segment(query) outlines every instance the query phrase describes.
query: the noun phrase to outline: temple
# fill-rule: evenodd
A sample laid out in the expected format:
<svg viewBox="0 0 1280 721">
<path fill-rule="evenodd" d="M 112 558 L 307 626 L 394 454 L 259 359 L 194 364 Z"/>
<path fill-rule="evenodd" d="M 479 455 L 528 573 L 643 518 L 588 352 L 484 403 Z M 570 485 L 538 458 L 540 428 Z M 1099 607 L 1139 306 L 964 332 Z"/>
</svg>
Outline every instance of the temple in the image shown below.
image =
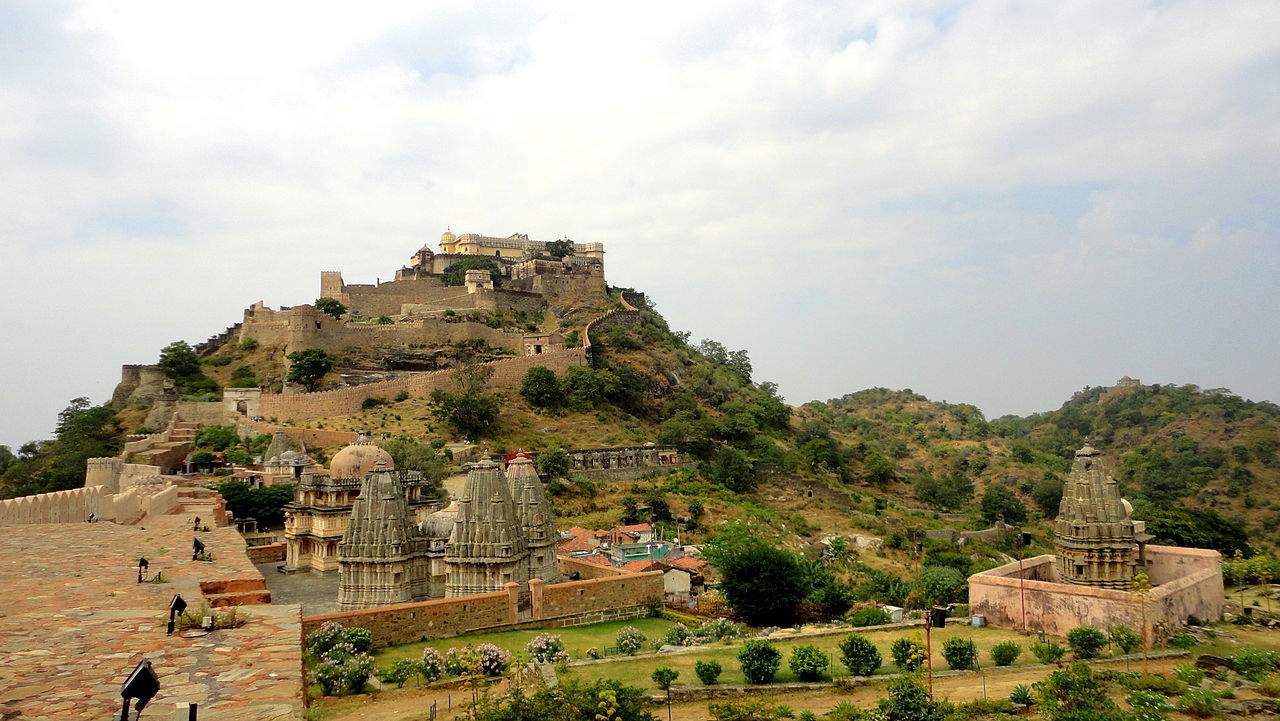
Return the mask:
<svg viewBox="0 0 1280 721">
<path fill-rule="evenodd" d="M 1132 508 L 1129 503 L 1120 497 L 1117 483 L 1102 464 L 1099 451 L 1087 445 L 1076 452 L 1073 466 L 1065 483 L 1057 518 L 1054 522 L 1057 572 L 1062 582 L 1106 588 L 1131 589 L 1139 560 L 1139 532 L 1143 530 L 1142 524 L 1131 519 Z"/>
</svg>

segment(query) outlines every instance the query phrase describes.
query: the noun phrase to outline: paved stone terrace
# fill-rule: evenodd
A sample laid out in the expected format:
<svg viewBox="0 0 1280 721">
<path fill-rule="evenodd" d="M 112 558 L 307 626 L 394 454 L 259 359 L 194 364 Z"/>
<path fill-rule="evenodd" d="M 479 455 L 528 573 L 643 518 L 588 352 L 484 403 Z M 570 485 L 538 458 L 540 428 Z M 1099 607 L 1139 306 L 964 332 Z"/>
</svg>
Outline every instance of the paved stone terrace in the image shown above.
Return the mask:
<svg viewBox="0 0 1280 721">
<path fill-rule="evenodd" d="M 165 635 L 166 608 L 174 593 L 181 593 L 193 608 L 201 603 L 200 582 L 216 581 L 261 582 L 262 578 L 244 554 L 244 543 L 231 527 L 193 534 L 188 514 L 145 519 L 139 526 L 121 526 L 110 523 L 46 524 L 0 528 L 0 717 L 39 721 L 102 720 L 119 711 L 119 684 L 141 659 L 150 658 L 161 682 L 161 691 L 148 707 L 143 717 L 171 718 L 176 702 L 198 702 L 201 720 L 276 721 L 301 717 L 301 629 L 298 605 L 241 605 L 250 622 L 241 628 L 220 630 L 195 639 Z M 136 584 L 136 562 L 140 554 L 150 561 L 149 574 L 161 569 L 170 583 Z M 191 561 L 191 541 L 197 534 L 214 555 L 213 563 Z"/>
</svg>

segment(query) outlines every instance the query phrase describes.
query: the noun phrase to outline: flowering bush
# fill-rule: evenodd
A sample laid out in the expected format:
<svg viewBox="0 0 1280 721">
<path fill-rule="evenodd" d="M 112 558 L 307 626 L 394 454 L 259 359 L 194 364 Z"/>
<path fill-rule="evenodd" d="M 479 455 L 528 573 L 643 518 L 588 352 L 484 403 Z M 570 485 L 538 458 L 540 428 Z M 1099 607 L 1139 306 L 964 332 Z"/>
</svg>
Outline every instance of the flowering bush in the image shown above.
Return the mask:
<svg viewBox="0 0 1280 721">
<path fill-rule="evenodd" d="M 372 658 L 369 654 L 359 651 L 350 643 L 343 642 L 335 645 L 319 658 L 312 671 L 313 676 L 326 695 L 339 695 L 347 693 L 357 693 L 362 692 L 369 677 L 373 672 L 374 667 Z"/>
<path fill-rule="evenodd" d="M 446 673 L 451 676 L 459 676 L 466 675 L 471 672 L 471 665 L 467 656 L 468 648 L 462 648 L 452 647 L 446 650 L 443 661 L 443 666 Z"/>
<path fill-rule="evenodd" d="M 536 663 L 557 663 L 568 660 L 569 656 L 564 649 L 564 643 L 559 635 L 549 634 L 540 634 L 532 639 L 526 646 L 532 660 Z"/>
<path fill-rule="evenodd" d="M 900 637 L 893 642 L 890 649 L 896 665 L 908 672 L 913 672 L 921 667 L 925 661 L 925 649 L 923 644 L 918 640 L 914 638 Z"/>
<path fill-rule="evenodd" d="M 437 680 L 443 676 L 445 672 L 445 662 L 443 657 L 436 649 L 430 648 L 425 648 L 422 653 L 422 657 L 419 663 L 419 672 L 422 676 L 425 682 L 429 682 Z"/>
<path fill-rule="evenodd" d="M 663 642 L 665 645 L 676 646 L 686 646 L 696 644 L 694 633 L 684 623 L 677 623 L 669 629 L 664 637 Z"/>
<path fill-rule="evenodd" d="M 419 672 L 419 664 L 411 659 L 397 659 L 390 666 L 378 669 L 376 675 L 385 684 L 393 684 L 402 689 L 408 680 Z"/>
<path fill-rule="evenodd" d="M 485 643 L 478 646 L 475 650 L 478 661 L 478 667 L 481 674 L 493 677 L 505 675 L 512 657 L 510 652 L 492 643 Z"/>
<path fill-rule="evenodd" d="M 327 654 L 329 650 L 339 644 L 345 643 L 353 647 L 354 652 L 361 653 L 367 652 L 372 647 L 372 637 L 370 632 L 363 628 L 347 628 L 336 622 L 325 622 L 320 628 L 307 635 L 306 640 L 307 652 L 317 659 Z"/>
<path fill-rule="evenodd" d="M 616 638 L 616 644 L 621 652 L 627 655 L 634 655 L 640 651 L 646 640 L 645 635 L 638 629 L 632 626 L 626 626 L 619 631 Z"/>
<path fill-rule="evenodd" d="M 743 636 L 743 629 L 740 625 L 726 618 L 714 618 L 706 621 L 698 628 L 697 635 L 715 641 L 737 638 Z"/>
</svg>

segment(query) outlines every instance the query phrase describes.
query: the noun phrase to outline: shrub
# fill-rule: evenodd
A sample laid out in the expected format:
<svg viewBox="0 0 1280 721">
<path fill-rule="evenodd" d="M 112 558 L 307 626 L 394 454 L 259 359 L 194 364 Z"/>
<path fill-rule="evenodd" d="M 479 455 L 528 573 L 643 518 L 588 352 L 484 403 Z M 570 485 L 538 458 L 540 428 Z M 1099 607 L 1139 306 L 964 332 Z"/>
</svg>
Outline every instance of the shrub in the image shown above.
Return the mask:
<svg viewBox="0 0 1280 721">
<path fill-rule="evenodd" d="M 1015 662 L 1020 655 L 1022 649 L 1019 644 L 1013 641 L 1005 641 L 994 645 L 990 651 L 990 655 L 993 662 L 996 666 L 1010 666 Z"/>
<path fill-rule="evenodd" d="M 249 336 L 244 336 L 238 345 L 240 351 L 247 352 L 251 352 L 257 349 L 258 345 L 258 341 L 254 338 Z"/>
<path fill-rule="evenodd" d="M 1127 696 L 1126 700 L 1132 711 L 1132 721 L 1162 721 L 1174 710 L 1174 706 L 1169 702 L 1165 696 L 1155 691 L 1145 690 L 1134 690 Z"/>
<path fill-rule="evenodd" d="M 743 634 L 742 626 L 726 618 L 713 618 L 704 622 L 697 631 L 697 635 L 706 637 L 712 640 L 718 641 L 727 639 L 740 638 Z"/>
<path fill-rule="evenodd" d="M 470 674 L 472 672 L 471 665 L 471 660 L 467 658 L 469 649 L 453 647 L 450 647 L 445 653 L 443 661 L 445 672 L 451 676 L 461 676 Z"/>
<path fill-rule="evenodd" d="M 1205 677 L 1205 672 L 1192 664 L 1181 664 L 1175 668 L 1174 673 L 1176 678 L 1191 686 L 1196 686 L 1200 684 Z"/>
<path fill-rule="evenodd" d="M 896 665 L 905 671 L 912 672 L 921 667 L 925 662 L 925 647 L 918 639 L 902 637 L 893 641 L 890 651 Z"/>
<path fill-rule="evenodd" d="M 753 639 L 748 641 L 742 646 L 737 656 L 743 674 L 749 683 L 759 684 L 771 682 L 779 668 L 781 663 L 781 654 L 769 641 L 761 639 Z"/>
<path fill-rule="evenodd" d="M 879 710 L 887 721 L 941 721 L 945 716 L 945 707 L 929 698 L 928 691 L 918 682 L 909 676 L 903 676 L 892 682 L 887 689 L 887 695 L 881 698 L 878 705 Z"/>
<path fill-rule="evenodd" d="M 970 670 L 976 668 L 978 653 L 976 645 L 971 639 L 965 639 L 957 637 L 945 639 L 942 646 L 942 654 L 951 670 Z"/>
<path fill-rule="evenodd" d="M 693 645 L 694 641 L 694 633 L 684 624 L 678 622 L 668 630 L 663 639 L 663 644 L 670 646 L 684 646 Z"/>
<path fill-rule="evenodd" d="M 1054 671 L 1038 684 L 1043 715 L 1051 721 L 1121 721 L 1123 716 L 1115 702 L 1110 698 L 1106 685 L 1100 676 L 1083 663 L 1075 663 L 1068 668 Z"/>
<path fill-rule="evenodd" d="M 1168 638 L 1168 644 L 1172 647 L 1185 650 L 1189 650 L 1197 644 L 1195 637 L 1185 631 L 1181 631 Z"/>
<path fill-rule="evenodd" d="M 436 649 L 430 648 L 425 648 L 418 665 L 418 671 L 425 682 L 431 682 L 439 679 L 445 674 L 445 663 L 444 658 Z"/>
<path fill-rule="evenodd" d="M 1131 690 L 1153 691 L 1168 696 L 1175 696 L 1184 693 L 1189 685 L 1177 678 L 1157 674 L 1145 673 L 1122 678 L 1121 683 Z"/>
<path fill-rule="evenodd" d="M 536 663 L 557 663 L 568 660 L 569 656 L 564 649 L 564 643 L 559 635 L 551 634 L 540 634 L 529 641 L 526 647 L 532 661 Z"/>
<path fill-rule="evenodd" d="M 700 661 L 695 662 L 694 669 L 696 676 L 706 685 L 712 685 L 717 683 L 719 677 L 722 672 L 722 668 L 720 664 L 714 660 Z"/>
<path fill-rule="evenodd" d="M 634 655 L 640 651 L 646 640 L 645 635 L 638 629 L 632 626 L 626 626 L 619 631 L 614 641 L 621 652 L 626 655 Z"/>
<path fill-rule="evenodd" d="M 1179 698 L 1177 705 L 1177 709 L 1182 712 L 1196 717 L 1205 718 L 1217 715 L 1221 709 L 1221 698 L 1219 694 L 1211 689 L 1196 688 L 1190 689 Z"/>
<path fill-rule="evenodd" d="M 1268 697 L 1275 698 L 1280 697 L 1280 676 L 1272 675 L 1260 682 L 1257 688 L 1258 693 Z"/>
<path fill-rule="evenodd" d="M 394 402 L 399 403 L 407 400 L 411 397 L 408 392 L 403 390 L 394 395 Z"/>
<path fill-rule="evenodd" d="M 1101 649 L 1107 644 L 1107 636 L 1098 629 L 1088 626 L 1081 626 L 1071 629 L 1068 633 L 1066 638 L 1075 658 L 1079 660 L 1085 660 L 1097 658 Z"/>
<path fill-rule="evenodd" d="M 419 664 L 411 659 L 398 659 L 387 667 L 376 670 L 378 679 L 385 684 L 394 684 L 399 688 L 403 688 L 408 679 L 419 672 Z"/>
<path fill-rule="evenodd" d="M 333 621 L 324 624 L 319 628 L 307 635 L 306 640 L 307 651 L 314 658 L 318 658 L 324 655 L 331 649 L 339 644 L 349 644 L 355 653 L 367 652 L 372 645 L 372 634 L 366 629 L 357 627 L 347 628 Z"/>
<path fill-rule="evenodd" d="M 1108 632 L 1109 641 L 1124 654 L 1130 654 L 1139 649 L 1142 643 L 1142 639 L 1140 635 L 1129 627 L 1120 625 L 1116 625 L 1111 627 Z"/>
<path fill-rule="evenodd" d="M 475 650 L 478 660 L 478 670 L 486 676 L 497 677 L 505 674 L 510 663 L 511 655 L 508 651 L 492 643 L 485 643 L 477 646 Z"/>
<path fill-rule="evenodd" d="M 1270 673 L 1280 667 L 1280 653 L 1250 647 L 1246 647 L 1230 657 L 1234 670 L 1242 676 L 1252 681 L 1257 682 Z"/>
<path fill-rule="evenodd" d="M 1039 642 L 1033 643 L 1031 647 L 1032 652 L 1039 662 L 1043 664 L 1054 664 L 1059 663 L 1066 653 L 1066 649 L 1056 642 L 1050 641 Z"/>
<path fill-rule="evenodd" d="M 863 627 L 875 625 L 882 625 L 890 622 L 890 617 L 883 609 L 873 606 L 868 606 L 857 609 L 847 616 L 848 623 L 856 627 Z"/>
<path fill-rule="evenodd" d="M 375 408 L 387 405 L 387 402 L 385 398 L 375 397 L 367 397 L 361 403 L 361 408 L 364 410 Z"/>
<path fill-rule="evenodd" d="M 1021 704 L 1025 706 L 1033 706 L 1036 702 L 1030 686 L 1019 684 L 1014 687 L 1011 692 L 1009 697 L 1010 701 L 1017 704 Z"/>
<path fill-rule="evenodd" d="M 967 580 L 964 574 L 956 569 L 944 566 L 927 566 L 922 569 L 914 584 L 914 589 L 925 606 L 949 603 L 964 600 L 967 589 Z"/>
<path fill-rule="evenodd" d="M 792 672 L 802 681 L 813 681 L 819 679 L 827 670 L 830 664 L 830 657 L 814 645 L 801 645 L 793 649 L 788 664 Z"/>
<path fill-rule="evenodd" d="M 321 655 L 312 670 L 312 675 L 321 686 L 326 695 L 337 695 L 362 692 L 373 669 L 373 659 L 366 653 L 357 651 L 351 643 L 341 642 L 332 646 Z"/>
<path fill-rule="evenodd" d="M 856 676 L 871 676 L 878 670 L 882 663 L 882 656 L 873 643 L 865 637 L 858 634 L 848 634 L 840 644 L 841 660 L 850 673 Z"/>
<path fill-rule="evenodd" d="M 708 710 L 714 721 L 775 721 L 785 718 L 789 718 L 790 709 L 782 706 L 774 706 L 762 701 L 754 700 L 740 701 L 713 702 L 708 705 Z"/>
</svg>

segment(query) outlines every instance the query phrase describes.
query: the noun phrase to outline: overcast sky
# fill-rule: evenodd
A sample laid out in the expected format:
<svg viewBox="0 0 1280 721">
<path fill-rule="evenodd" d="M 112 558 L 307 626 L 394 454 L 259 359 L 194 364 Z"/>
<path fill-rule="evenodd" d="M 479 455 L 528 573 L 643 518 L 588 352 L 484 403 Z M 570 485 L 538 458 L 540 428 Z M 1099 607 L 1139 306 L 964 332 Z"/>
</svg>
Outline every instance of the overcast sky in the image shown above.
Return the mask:
<svg viewBox="0 0 1280 721">
<path fill-rule="evenodd" d="M 608 281 L 646 290 L 673 327 L 749 350 L 758 379 L 775 380 L 793 404 L 873 386 L 908 387 L 937 399 L 973 402 L 990 416 L 1054 409 L 1082 386 L 1109 384 L 1121 376 L 1232 389 L 1248 398 L 1280 400 L 1280 10 L 1279 2 L 898 2 L 729 4 L 716 2 L 531 4 L 417 3 L 72 3 L 0 2 L 0 444 L 49 435 L 57 412 L 74 396 L 107 400 L 123 363 L 149 363 L 171 339 L 199 341 L 233 323 L 257 299 L 274 306 L 313 301 L 321 270 L 340 269 L 349 283 L 390 277 L 415 249 L 445 230 L 604 242 Z"/>
</svg>

